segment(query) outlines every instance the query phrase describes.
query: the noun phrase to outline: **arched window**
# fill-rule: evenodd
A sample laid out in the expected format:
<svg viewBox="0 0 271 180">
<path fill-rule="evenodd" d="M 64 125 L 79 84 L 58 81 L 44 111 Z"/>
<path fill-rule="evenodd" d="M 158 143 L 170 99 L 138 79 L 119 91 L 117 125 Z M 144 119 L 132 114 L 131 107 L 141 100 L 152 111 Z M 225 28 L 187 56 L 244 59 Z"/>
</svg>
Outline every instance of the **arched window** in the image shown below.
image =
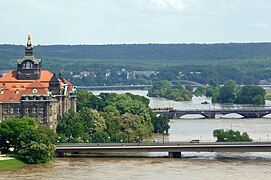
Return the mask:
<svg viewBox="0 0 271 180">
<path fill-rule="evenodd" d="M 27 69 L 31 69 L 33 67 L 33 63 L 30 61 L 26 61 L 25 63 L 24 61 L 23 68 Z"/>
</svg>

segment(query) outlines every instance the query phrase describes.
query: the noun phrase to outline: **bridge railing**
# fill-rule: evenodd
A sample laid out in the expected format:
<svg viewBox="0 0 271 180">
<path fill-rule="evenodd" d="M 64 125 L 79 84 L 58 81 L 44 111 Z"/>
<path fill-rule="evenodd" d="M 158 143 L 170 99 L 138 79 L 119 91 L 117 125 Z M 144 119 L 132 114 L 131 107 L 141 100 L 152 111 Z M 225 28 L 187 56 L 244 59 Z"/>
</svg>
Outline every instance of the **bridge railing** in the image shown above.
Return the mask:
<svg viewBox="0 0 271 180">
<path fill-rule="evenodd" d="M 181 142 L 175 141 L 177 142 L 163 142 L 165 143 L 160 142 L 138 143 L 62 143 L 57 145 L 57 147 L 108 147 L 131 146 L 169 146 L 188 145 L 198 145 L 196 144 L 203 145 L 244 145 L 263 144 L 271 144 L 271 141 L 261 141 L 243 142 L 206 142 L 192 143 L 188 141 L 179 141 Z"/>
<path fill-rule="evenodd" d="M 190 109 L 174 109 L 173 107 L 159 108 L 152 108 L 152 110 L 156 112 L 163 111 L 193 111 L 197 112 L 202 111 L 266 111 L 271 110 L 271 106 L 243 106 L 245 107 L 239 106 L 231 106 L 233 107 L 228 106 L 230 107 L 213 108 L 204 109 L 200 108 Z"/>
</svg>

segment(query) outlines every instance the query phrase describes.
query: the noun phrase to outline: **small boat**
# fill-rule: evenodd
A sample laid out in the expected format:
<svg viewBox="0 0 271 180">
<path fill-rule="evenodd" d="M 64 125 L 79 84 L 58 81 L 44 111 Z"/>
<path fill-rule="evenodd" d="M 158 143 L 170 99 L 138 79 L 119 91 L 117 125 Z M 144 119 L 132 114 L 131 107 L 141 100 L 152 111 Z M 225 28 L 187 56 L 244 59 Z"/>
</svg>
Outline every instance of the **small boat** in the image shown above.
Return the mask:
<svg viewBox="0 0 271 180">
<path fill-rule="evenodd" d="M 205 101 L 201 102 L 201 104 L 209 104 L 209 102 L 208 101 Z"/>
</svg>

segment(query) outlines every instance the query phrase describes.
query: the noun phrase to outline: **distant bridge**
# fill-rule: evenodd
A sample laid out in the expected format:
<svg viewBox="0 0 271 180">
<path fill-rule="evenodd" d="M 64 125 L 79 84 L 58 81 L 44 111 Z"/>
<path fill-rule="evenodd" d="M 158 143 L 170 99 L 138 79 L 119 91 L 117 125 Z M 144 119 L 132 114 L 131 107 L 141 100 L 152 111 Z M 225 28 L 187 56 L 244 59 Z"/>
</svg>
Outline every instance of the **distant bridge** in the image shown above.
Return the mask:
<svg viewBox="0 0 271 180">
<path fill-rule="evenodd" d="M 64 156 L 65 153 L 78 154 L 88 154 L 111 153 L 119 153 L 140 152 L 168 152 L 169 157 L 173 158 L 176 157 L 181 157 L 181 152 L 271 152 L 271 142 L 249 142 L 227 143 L 220 143 L 214 142 L 200 143 L 178 142 L 170 142 L 168 143 L 98 143 L 100 144 L 94 143 L 81 143 L 65 144 L 61 144 L 56 147 L 55 154 L 59 157 Z"/>
<path fill-rule="evenodd" d="M 152 88 L 152 85 L 120 85 L 118 86 L 80 86 L 76 87 L 79 89 L 90 90 L 101 90 L 99 91 L 106 90 L 147 90 Z"/>
<path fill-rule="evenodd" d="M 174 81 L 170 81 L 172 86 L 177 85 L 175 84 L 180 85 L 188 86 L 197 87 L 201 87 L 204 85 L 199 83 L 198 82 L 186 80 L 176 80 Z"/>
<path fill-rule="evenodd" d="M 201 115 L 205 117 L 206 118 L 215 118 L 217 114 L 218 115 L 224 115 L 234 113 L 241 115 L 245 118 L 261 118 L 265 116 L 266 115 L 271 113 L 271 107 L 246 107 L 248 108 L 243 107 L 245 108 L 241 108 L 233 109 L 235 108 L 229 109 L 231 108 L 221 109 L 205 109 L 207 110 L 202 109 L 184 110 L 178 110 L 170 108 L 160 109 L 159 108 L 153 109 L 153 112 L 156 114 L 165 115 L 172 119 L 177 119 L 185 115 Z"/>
</svg>

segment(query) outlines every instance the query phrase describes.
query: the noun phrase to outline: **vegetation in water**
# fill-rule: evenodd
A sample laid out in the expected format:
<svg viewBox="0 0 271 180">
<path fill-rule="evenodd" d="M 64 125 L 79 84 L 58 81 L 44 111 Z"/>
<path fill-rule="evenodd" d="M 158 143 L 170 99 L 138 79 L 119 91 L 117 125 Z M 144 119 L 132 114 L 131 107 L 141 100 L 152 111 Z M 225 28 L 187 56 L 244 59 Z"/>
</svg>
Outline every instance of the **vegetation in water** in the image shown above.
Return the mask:
<svg viewBox="0 0 271 180">
<path fill-rule="evenodd" d="M 171 86 L 170 82 L 165 80 L 163 81 L 159 81 L 154 83 L 152 88 L 148 91 L 148 96 L 153 97 L 162 97 L 173 100 L 178 101 L 191 101 L 193 96 L 192 89 L 188 87 L 180 86 Z"/>
<path fill-rule="evenodd" d="M 13 152 L 17 155 L 18 159 L 28 164 L 44 163 L 53 159 L 54 153 L 55 145 L 54 147 L 56 137 L 54 132 L 48 127 L 44 125 L 39 124 L 35 119 L 28 117 L 24 117 L 20 119 L 12 119 L 6 120 L 0 123 L 0 146 L 3 152 L 8 152 L 10 148 L 14 148 Z"/>
<path fill-rule="evenodd" d="M 228 80 L 224 85 L 220 87 L 216 87 L 208 86 L 206 89 L 206 96 L 211 96 L 213 102 L 224 103 L 248 104 L 264 105 L 265 103 L 265 96 L 266 92 L 265 91 L 262 87 L 250 85 L 245 85 L 241 87 L 239 85 L 238 87 L 236 82 L 232 80 Z"/>
<path fill-rule="evenodd" d="M 267 100 L 271 100 L 271 93 L 269 92 L 270 93 L 266 93 L 265 98 Z"/>
<path fill-rule="evenodd" d="M 135 142 L 150 137 L 153 132 L 168 132 L 169 127 L 168 123 L 170 118 L 164 116 L 156 117 L 151 111 L 149 107 L 149 100 L 144 97 L 128 93 L 124 94 L 108 93 L 101 93 L 100 95 L 96 96 L 89 92 L 85 91 L 78 91 L 77 105 L 78 111 L 77 113 L 70 111 L 63 116 L 59 121 L 57 128 L 57 132 L 59 136 L 58 142 L 96 142 L 100 143 L 105 142 Z"/>
<path fill-rule="evenodd" d="M 236 82 L 232 80 L 228 80 L 223 86 L 219 86 L 214 84 L 198 88 L 194 93 L 195 94 L 204 95 L 208 97 L 212 97 L 212 102 L 217 103 L 228 103 L 243 104 L 247 104 L 264 105 L 265 103 L 265 99 L 266 99 L 271 96 L 266 94 L 265 90 L 262 87 L 251 85 L 238 86 Z"/>
<path fill-rule="evenodd" d="M 242 134 L 238 131 L 230 130 L 226 130 L 226 131 L 223 129 L 217 129 L 213 131 L 213 135 L 217 140 L 217 142 L 248 142 L 252 141 L 252 140 L 246 132 L 242 133 Z"/>
</svg>

